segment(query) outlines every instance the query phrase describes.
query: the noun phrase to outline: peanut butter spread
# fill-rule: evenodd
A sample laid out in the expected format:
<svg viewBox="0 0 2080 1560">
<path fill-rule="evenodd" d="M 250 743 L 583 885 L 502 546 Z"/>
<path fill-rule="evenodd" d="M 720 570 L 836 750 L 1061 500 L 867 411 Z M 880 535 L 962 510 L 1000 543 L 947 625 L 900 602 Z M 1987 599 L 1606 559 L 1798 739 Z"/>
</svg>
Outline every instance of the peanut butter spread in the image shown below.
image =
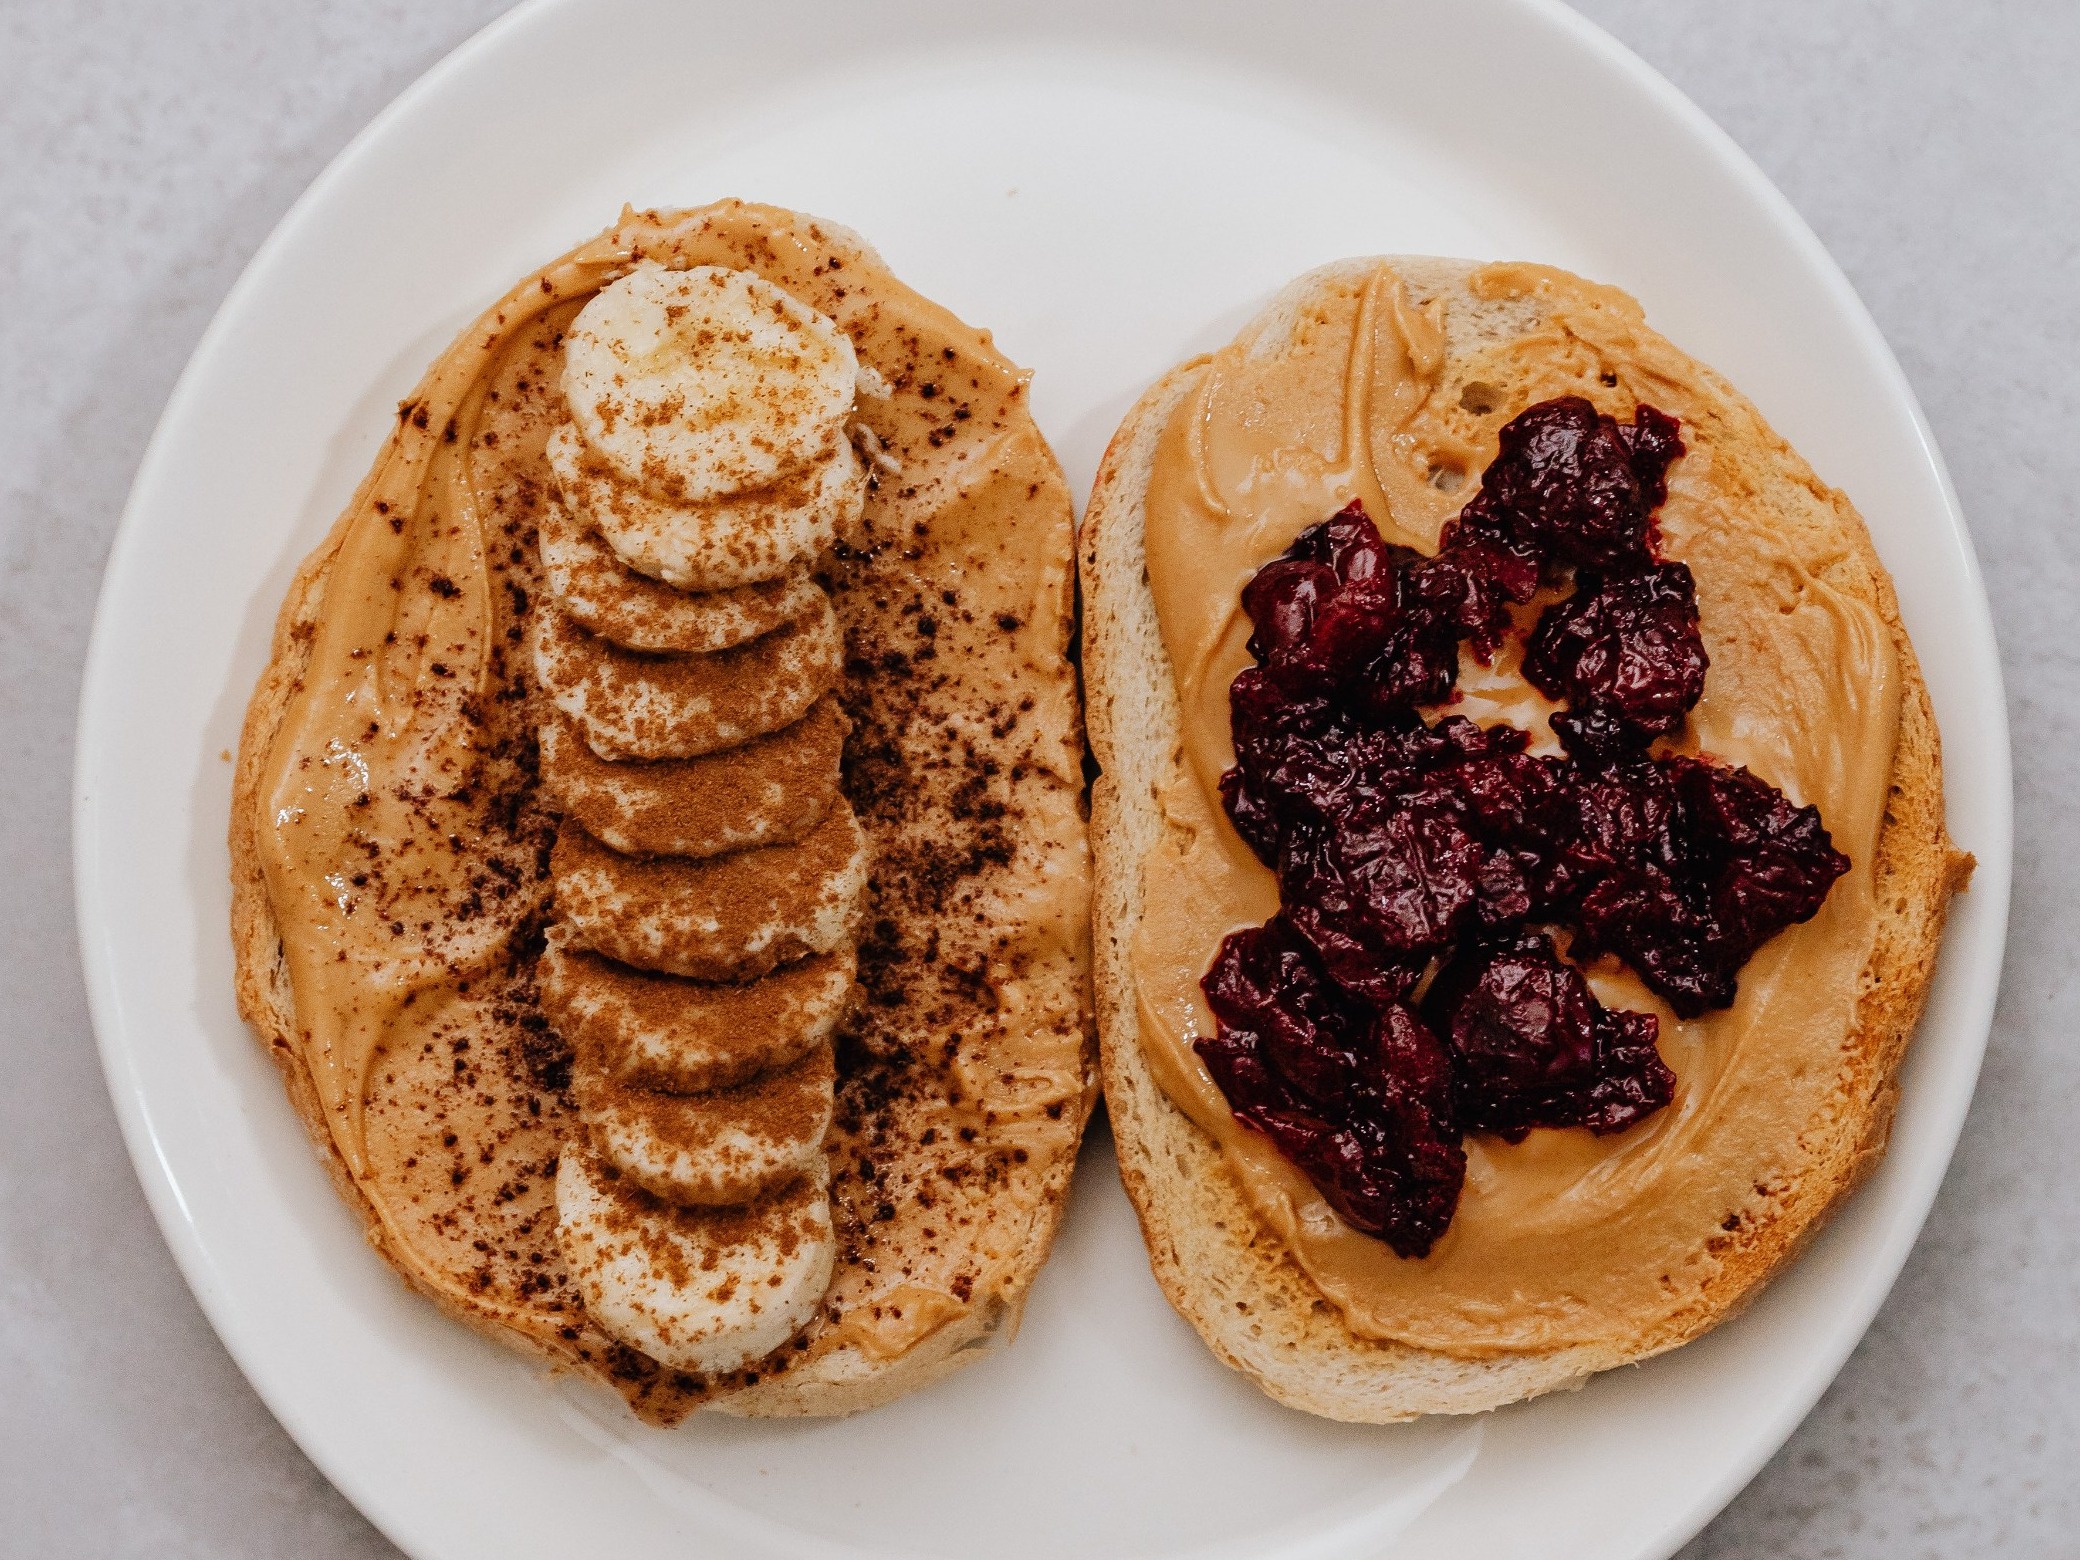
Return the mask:
<svg viewBox="0 0 2080 1560">
<path fill-rule="evenodd" d="M 1873 872 L 1898 726 L 1902 679 L 1892 633 L 1874 608 L 1821 578 L 1828 561 L 1762 509 L 1735 439 L 1728 393 L 1647 328 L 1632 299 L 1548 268 L 1496 264 L 1473 274 L 1477 298 L 1536 298 L 1542 323 L 1527 333 L 1473 347 L 1446 371 L 1447 296 L 1425 300 L 1386 264 L 1346 273 L 1287 329 L 1256 327 L 1204 362 L 1163 432 L 1146 501 L 1147 570 L 1180 699 L 1183 749 L 1161 803 L 1168 829 L 1143 862 L 1143 917 L 1131 951 L 1143 1047 L 1169 1096 L 1218 1141 L 1253 1206 L 1356 1333 L 1470 1357 L 1554 1348 L 1648 1328 L 1692 1303 L 1711 1279 L 1713 1239 L 1754 1186 L 1769 1184 L 1826 1107 L 1877 930 Z M 1770 941 L 1743 971 L 1734 1007 L 1685 1022 L 1612 961 L 1585 971 L 1602 1003 L 1658 1016 L 1661 1054 L 1679 1080 L 1672 1105 L 1623 1134 L 1539 1129 L 1517 1144 L 1475 1135 L 1457 1217 L 1427 1257 L 1410 1261 L 1348 1226 L 1266 1138 L 1239 1125 L 1190 1045 L 1215 1030 L 1198 985 L 1223 937 L 1276 912 L 1277 883 L 1229 825 L 1215 787 L 1232 760 L 1228 683 L 1249 661 L 1241 587 L 1302 530 L 1360 498 L 1386 538 L 1429 553 L 1494 453 L 1496 429 L 1527 404 L 1571 392 L 1624 419 L 1643 401 L 1679 417 L 1688 452 L 1674 466 L 1660 524 L 1662 553 L 1694 571 L 1711 669 L 1684 744 L 1750 768 L 1800 804 L 1817 804 L 1852 867 L 1815 917 Z M 1468 662 L 1456 713 L 1523 726 L 1550 752 L 1549 705 L 1520 678 L 1512 645 L 1488 668 Z"/>
<path fill-rule="evenodd" d="M 980 334 L 902 286 L 849 235 L 792 214 L 730 202 L 693 212 L 636 214 L 518 285 L 431 368 L 332 537 L 298 679 L 261 756 L 257 851 L 295 1009 L 297 1055 L 384 1248 L 413 1282 L 458 1310 L 612 1374 L 641 1412 L 669 1421 L 700 1400 L 842 1348 L 890 1359 L 961 1315 L 1013 1313 L 1089 1106 L 1087 887 L 1078 709 L 1070 665 L 1070 507 L 1057 465 L 1024 409 L 1024 377 Z M 841 329 L 876 394 L 860 399 L 849 447 L 825 466 L 866 476 L 864 513 L 838 502 L 843 534 L 810 596 L 763 557 L 689 558 L 640 511 L 613 550 L 642 574 L 735 597 L 691 608 L 623 579 L 595 546 L 581 560 L 606 639 L 545 608 L 539 531 L 559 522 L 548 442 L 570 415 L 558 387 L 565 332 L 593 294 L 643 262 L 756 273 Z M 550 1188 L 582 1105 L 572 1086 L 571 1016 L 614 1042 L 586 1048 L 589 1111 L 666 1150 L 656 1122 L 694 1123 L 741 1167 L 805 1152 L 831 1072 L 811 1054 L 838 1026 L 837 1096 L 822 1163 L 755 1228 L 792 1262 L 827 1192 L 839 1266 L 815 1320 L 779 1355 L 723 1379 L 665 1371 L 598 1327 L 563 1267 Z M 583 893 L 559 885 L 555 912 L 578 943 L 559 957 L 552 1025 L 537 987 L 553 882 L 575 870 L 551 859 L 563 806 L 597 820 L 604 847 L 566 823 L 558 850 L 600 879 Z M 635 619 L 667 636 L 712 631 L 719 612 L 766 615 L 685 659 L 608 642 Z M 670 944 L 683 972 L 740 982 L 695 1016 L 670 997 Z M 851 873 L 866 913 L 857 953 L 821 903 Z M 587 1149 L 574 1197 L 590 1209 L 614 1174 Z M 656 1189 L 734 1173 L 663 1156 Z M 843 800 L 801 769 L 842 742 Z M 731 878 L 702 921 L 678 890 L 703 876 Z M 565 740 L 558 787 L 541 786 L 536 731 Z M 722 1089 L 707 1114 L 632 1091 Z M 784 927 L 765 912 L 807 883 L 814 903 Z M 643 970 L 598 957 L 603 932 L 628 939 Z M 594 1222 L 605 1267 L 626 1259 L 610 1220 Z M 761 982 L 772 937 L 794 934 L 786 966 Z M 705 764 L 729 793 L 699 794 L 686 780 Z M 758 1108 L 733 1126 L 714 1113 L 732 1100 Z M 755 1044 L 731 1018 L 780 1026 Z M 784 1065 L 789 1087 L 740 1081 Z M 834 997 L 858 968 L 849 1018 Z M 651 912 L 633 901 L 669 878 Z"/>
</svg>

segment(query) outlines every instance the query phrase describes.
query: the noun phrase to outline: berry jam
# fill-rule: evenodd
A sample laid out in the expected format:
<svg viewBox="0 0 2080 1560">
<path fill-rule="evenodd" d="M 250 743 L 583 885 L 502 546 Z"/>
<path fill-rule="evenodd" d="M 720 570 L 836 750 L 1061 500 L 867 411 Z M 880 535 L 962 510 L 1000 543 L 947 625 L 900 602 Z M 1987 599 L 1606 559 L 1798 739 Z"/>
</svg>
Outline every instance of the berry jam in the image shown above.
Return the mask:
<svg viewBox="0 0 2080 1560">
<path fill-rule="evenodd" d="M 1463 1133 L 1488 1131 L 1514 1143 L 1539 1126 L 1619 1132 L 1663 1108 L 1674 1093 L 1653 1015 L 1603 1008 L 1577 965 L 1615 957 L 1686 1019 L 1733 1002 L 1740 966 L 1779 930 L 1812 917 L 1847 866 L 1818 817 L 1742 767 L 1652 752 L 1655 740 L 1679 734 L 1702 693 L 1707 661 L 1690 570 L 1658 556 L 1654 517 L 1682 444 L 1677 421 L 1645 405 L 1627 426 L 1568 396 L 1531 407 L 1501 429 L 1499 453 L 1431 558 L 1386 543 L 1358 503 L 1306 531 L 1243 589 L 1255 661 L 1230 686 L 1236 765 L 1221 778 L 1222 802 L 1243 840 L 1278 876 L 1282 910 L 1271 922 L 1227 937 L 1202 983 L 1218 1032 L 1194 1045 L 1240 1121 L 1268 1136 L 1352 1225 L 1409 1257 L 1425 1255 L 1452 1219 L 1464 1177 Z M 1565 756 L 1530 755 L 1525 731 L 1420 713 L 1452 698 L 1462 644 L 1487 662 L 1540 590 L 1568 590 L 1540 613 L 1524 648 L 1526 680 L 1564 707 L 1550 719 Z"/>
</svg>

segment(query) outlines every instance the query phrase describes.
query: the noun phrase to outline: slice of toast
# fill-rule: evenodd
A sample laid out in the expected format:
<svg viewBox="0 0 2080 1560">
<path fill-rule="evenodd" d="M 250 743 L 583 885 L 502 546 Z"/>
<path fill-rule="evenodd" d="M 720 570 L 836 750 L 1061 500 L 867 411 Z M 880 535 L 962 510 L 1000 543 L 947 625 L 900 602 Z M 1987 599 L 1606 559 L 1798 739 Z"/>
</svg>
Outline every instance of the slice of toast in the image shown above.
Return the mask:
<svg viewBox="0 0 2080 1560">
<path fill-rule="evenodd" d="M 1893 636 L 1903 679 L 1900 724 L 1875 869 L 1878 924 L 1852 1026 L 1842 1035 L 1833 1092 L 1794 1150 L 1794 1171 L 1757 1188 L 1732 1235 L 1710 1228 L 1712 1282 L 1661 1323 L 1531 1352 L 1449 1352 L 1356 1334 L 1246 1198 L 1219 1145 L 1166 1094 L 1142 1049 L 1131 949 L 1143 912 L 1142 863 L 1166 827 L 1157 798 L 1178 778 L 1183 752 L 1179 697 L 1147 575 L 1146 500 L 1160 438 L 1173 413 L 1209 370 L 1204 359 L 1183 364 L 1158 381 L 1125 417 L 1102 462 L 1079 540 L 1088 730 L 1099 767 L 1091 808 L 1097 872 L 1094 937 L 1104 1088 L 1122 1170 L 1161 1288 L 1217 1355 L 1282 1403 L 1337 1420 L 1386 1423 L 1429 1413 L 1476 1412 L 1582 1382 L 1588 1375 L 1678 1346 L 1738 1311 L 1796 1252 L 1882 1155 L 1897 1097 L 1897 1070 L 1925 998 L 1949 898 L 1971 869 L 1944 832 L 1938 730 L 1887 576 L 1849 500 L 1825 486 L 1731 386 L 1648 331 L 1631 299 L 1600 289 L 1663 384 L 1678 375 L 1709 423 L 1696 433 L 1741 466 L 1753 504 L 1819 576 L 1873 608 Z M 1448 404 L 1493 408 L 1484 437 L 1492 455 L 1495 428 L 1531 402 L 1571 391 L 1610 404 L 1608 382 L 1516 384 L 1496 376 L 1496 348 L 1552 325 L 1541 290 L 1474 288 L 1474 263 L 1430 258 L 1390 258 L 1411 302 L 1442 324 L 1446 356 L 1435 394 Z M 1332 291 L 1383 262 L 1359 259 L 1321 268 L 1291 284 L 1243 334 L 1263 353 L 1300 331 Z"/>
<path fill-rule="evenodd" d="M 1024 379 L 980 333 L 901 286 L 856 234 L 803 215 L 730 201 L 691 211 L 636 213 L 521 283 L 460 336 L 405 407 L 370 477 L 292 581 L 243 727 L 229 829 L 237 997 L 344 1198 L 365 1219 L 369 1241 L 409 1284 L 465 1324 L 618 1390 L 644 1418 L 668 1423 L 699 1407 L 759 1416 L 848 1415 L 923 1387 L 1010 1339 L 1056 1232 L 1096 1085 L 1090 1015 L 1080 719 L 1073 664 L 1073 518 L 1060 470 L 1026 407 Z M 533 547 L 542 493 L 553 490 L 542 445 L 556 415 L 557 331 L 591 293 L 642 258 L 755 268 L 852 331 L 881 386 L 855 433 L 876 460 L 876 489 L 858 531 L 822 570 L 847 636 L 845 790 L 871 841 L 875 861 L 857 993 L 841 1031 L 837 1119 L 826 1149 L 840 1249 L 836 1276 L 819 1317 L 777 1355 L 715 1380 L 663 1370 L 591 1325 L 556 1259 L 552 1186 L 558 1147 L 577 1126 L 568 1057 L 516 1082 L 496 1044 L 457 1049 L 454 1077 L 482 1075 L 485 1111 L 498 1096 L 501 1155 L 526 1163 L 520 1176 L 432 1124 L 411 1157 L 346 1153 L 301 1013 L 267 861 L 269 761 L 312 666 L 340 566 L 357 534 L 408 534 L 397 494 L 417 494 L 427 460 L 480 460 L 473 491 L 511 569 L 483 606 L 500 642 L 521 643 L 545 593 Z M 542 945 L 539 907 L 490 967 L 526 1033 L 543 1034 L 532 970 Z M 517 656 L 480 706 L 524 735 L 552 717 Z M 403 598 L 454 597 L 475 587 L 401 570 Z M 410 1058 L 378 1067 L 407 1114 L 419 1110 Z M 549 806 L 532 779 L 510 800 L 522 812 Z M 495 371 L 505 396 L 478 393 Z"/>
</svg>

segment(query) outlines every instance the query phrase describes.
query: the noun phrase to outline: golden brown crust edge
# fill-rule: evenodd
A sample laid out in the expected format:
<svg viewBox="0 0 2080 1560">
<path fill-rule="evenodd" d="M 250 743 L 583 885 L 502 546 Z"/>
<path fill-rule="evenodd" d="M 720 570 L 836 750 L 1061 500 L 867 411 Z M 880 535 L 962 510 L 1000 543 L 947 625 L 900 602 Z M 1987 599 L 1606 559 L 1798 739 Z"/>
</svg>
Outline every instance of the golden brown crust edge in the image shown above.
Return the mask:
<svg viewBox="0 0 2080 1560">
<path fill-rule="evenodd" d="M 1890 580 L 1847 498 L 1825 486 L 1732 388 L 1698 364 L 1693 372 L 1749 415 L 1776 472 L 1827 502 L 1846 550 L 1832 581 L 1873 602 L 1894 636 L 1904 677 L 1901 724 L 1876 870 L 1880 924 L 1824 1135 L 1832 1142 L 1790 1185 L 1761 1189 L 1736 1232 L 1720 1236 L 1719 1270 L 1699 1304 L 1620 1346 L 1591 1345 L 1474 1360 L 1355 1336 L 1248 1205 L 1215 1144 L 1161 1090 L 1140 1051 L 1128 948 L 1139 917 L 1140 861 L 1161 825 L 1154 801 L 1176 762 L 1180 715 L 1145 576 L 1143 500 L 1156 437 L 1202 369 L 1195 361 L 1164 375 L 1128 413 L 1102 461 L 1080 537 L 1088 736 L 1102 773 L 1093 787 L 1094 951 L 1104 1088 L 1122 1172 L 1160 1287 L 1224 1363 L 1249 1375 L 1275 1400 L 1331 1419 L 1384 1423 L 1437 1412 L 1476 1412 L 1582 1382 L 1592 1373 L 1673 1349 L 1736 1313 L 1798 1252 L 1882 1155 L 1897 1098 L 1897 1070 L 1925 999 L 1949 898 L 1968 877 L 1972 861 L 1952 848 L 1943 823 L 1939 738 L 1926 688 L 1901 623 Z M 1472 269 L 1460 262 L 1419 262 L 1428 280 L 1450 287 Z"/>
</svg>

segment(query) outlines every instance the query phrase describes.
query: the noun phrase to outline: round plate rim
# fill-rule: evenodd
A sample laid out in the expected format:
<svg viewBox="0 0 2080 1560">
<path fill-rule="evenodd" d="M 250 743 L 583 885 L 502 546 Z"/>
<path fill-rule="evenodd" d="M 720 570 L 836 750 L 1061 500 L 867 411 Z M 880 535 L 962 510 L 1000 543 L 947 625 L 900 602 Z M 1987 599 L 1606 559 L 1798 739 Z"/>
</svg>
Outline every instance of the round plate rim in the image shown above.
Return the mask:
<svg viewBox="0 0 2080 1560">
<path fill-rule="evenodd" d="M 91 769 L 106 690 L 118 676 L 108 612 L 148 518 L 174 430 L 186 421 L 225 336 L 332 191 L 424 103 L 451 89 L 503 43 L 586 0 L 527 0 L 463 41 L 394 98 L 336 155 L 290 207 L 230 288 L 173 389 L 139 466 L 109 552 L 85 664 L 75 742 L 73 836 L 76 917 L 93 1028 L 122 1135 L 156 1221 L 184 1277 L 221 1340 L 270 1411 L 334 1484 L 394 1543 L 432 1560 L 434 1538 L 400 1501 L 329 1450 L 317 1422 L 251 1337 L 236 1325 L 215 1259 L 187 1207 L 178 1175 L 153 1124 L 151 1105 L 136 1069 L 131 1030 L 119 987 L 119 953 L 98 935 L 99 842 Z M 1879 1254 L 1860 1274 L 1855 1297 L 1838 1308 L 1829 1342 L 1801 1379 L 1786 1382 L 1771 1425 L 1709 1481 L 1633 1560 L 1665 1560 L 1729 1502 L 1795 1430 L 1854 1350 L 1896 1279 L 1930 1210 L 1961 1131 L 1989 1034 L 2004 952 L 2012 852 L 2012 777 L 2006 711 L 1990 610 L 1970 533 L 1942 458 L 1902 369 L 1848 279 L 1785 196 L 1723 130 L 1650 65 L 1559 0 L 1482 0 L 1563 36 L 1573 46 L 1621 72 L 1759 208 L 1822 285 L 1910 418 L 1965 567 L 1951 606 L 1960 613 L 1968 652 L 1984 659 L 1993 703 L 1984 717 L 1999 741 L 1974 760 L 1985 765 L 1985 809 L 1974 817 L 1974 835 L 1983 844 L 1971 894 L 1981 907 L 1978 946 L 1946 960 L 1965 989 L 1957 1003 L 1970 1046 L 1953 1057 L 1953 1080 L 1937 1111 L 1941 1149 L 1914 1164 Z"/>
</svg>

